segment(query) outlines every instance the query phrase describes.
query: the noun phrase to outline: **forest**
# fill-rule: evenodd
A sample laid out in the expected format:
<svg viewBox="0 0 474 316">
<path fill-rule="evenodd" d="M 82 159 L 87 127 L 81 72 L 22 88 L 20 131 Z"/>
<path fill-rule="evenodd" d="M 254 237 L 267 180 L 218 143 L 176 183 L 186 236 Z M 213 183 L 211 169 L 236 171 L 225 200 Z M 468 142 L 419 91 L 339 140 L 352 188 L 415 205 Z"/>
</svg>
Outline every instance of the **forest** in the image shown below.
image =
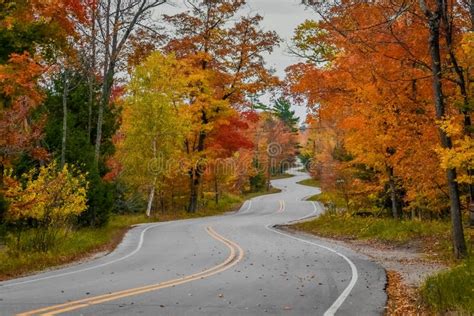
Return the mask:
<svg viewBox="0 0 474 316">
<path fill-rule="evenodd" d="M 246 0 L 186 1 L 186 11 L 172 15 L 159 13 L 171 0 L 0 0 L 0 257 L 5 259 L 1 274 L 14 275 L 21 266 L 30 271 L 39 258 L 60 248 L 68 240 L 89 251 L 105 230 L 116 224 L 122 229 L 134 221 L 155 221 L 216 214 L 232 210 L 248 197 L 273 192 L 269 180 L 287 176 L 286 171 L 300 161 L 323 192 L 316 199 L 325 205 L 329 213 L 341 214 L 349 226 L 352 217 L 392 218 L 392 223 L 441 221 L 449 223 L 450 249 L 455 260 L 470 256 L 474 221 L 474 149 L 472 117 L 474 106 L 474 3 L 467 0 L 302 1 L 300 5 L 314 13 L 314 18 L 298 25 L 288 44 L 274 31 L 263 28 L 261 14 L 242 14 Z M 299 61 L 286 69 L 286 77 L 280 79 L 264 59 L 282 44 Z M 45 267 L 75 258 L 77 254 L 62 254 L 62 259 L 45 258 Z M 297 118 L 294 108 L 307 107 L 308 117 Z"/>
<path fill-rule="evenodd" d="M 288 97 L 282 93 L 281 82 L 265 64 L 263 56 L 280 43 L 277 33 L 261 29 L 262 16 L 257 15 L 236 17 L 245 1 L 190 2 L 190 11 L 164 17 L 157 23 L 152 14 L 167 1 L 1 1 L 1 61 L 0 76 L 1 98 L 0 221 L 3 238 L 12 252 L 44 252 L 52 249 L 73 231 L 91 227 L 104 227 L 115 215 L 144 214 L 148 217 L 158 218 L 210 209 L 228 210 L 245 194 L 271 191 L 269 178 L 283 174 L 286 168 L 294 163 L 297 149 L 298 125 Z M 277 91 L 271 104 L 260 103 L 256 96 L 270 90 Z M 172 35 L 165 32 L 165 28 L 173 29 Z"/>
<path fill-rule="evenodd" d="M 307 3 L 323 18 L 319 21 L 307 21 L 295 30 L 293 52 L 307 61 L 288 68 L 288 91 L 307 102 L 314 114 L 309 119 L 306 148 L 301 155 L 311 162 L 313 175 L 320 180 L 323 190 L 346 208 L 355 211 L 378 209 L 390 210 L 392 218 L 432 219 L 450 217 L 454 255 L 458 258 L 468 255 L 462 221 L 463 213 L 474 225 L 474 188 L 473 167 L 474 143 L 472 138 L 473 80 L 474 14 L 472 2 L 418 1 L 372 2 L 351 1 L 337 5 Z"/>
</svg>

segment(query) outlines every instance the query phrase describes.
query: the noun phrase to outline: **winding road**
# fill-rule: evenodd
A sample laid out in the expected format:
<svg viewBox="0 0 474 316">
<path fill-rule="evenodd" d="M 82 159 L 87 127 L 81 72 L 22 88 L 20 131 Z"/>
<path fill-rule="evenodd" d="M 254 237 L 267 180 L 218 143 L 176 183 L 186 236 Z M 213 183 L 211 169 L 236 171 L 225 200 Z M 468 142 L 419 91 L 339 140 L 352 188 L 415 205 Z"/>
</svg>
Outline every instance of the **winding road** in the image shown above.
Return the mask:
<svg viewBox="0 0 474 316">
<path fill-rule="evenodd" d="M 0 315 L 233 315 L 383 315 L 386 299 L 385 289 L 386 277 L 383 268 L 351 250 L 308 235 L 288 233 L 273 226 L 317 215 L 322 212 L 321 205 L 303 199 L 317 193 L 319 189 L 296 184 L 309 176 L 293 170 L 294 177 L 272 181 L 272 186 L 282 189 L 281 193 L 262 196 L 247 201 L 238 212 L 222 216 L 140 225 L 130 230 L 115 251 L 103 257 L 73 266 L 0 283 Z"/>
</svg>

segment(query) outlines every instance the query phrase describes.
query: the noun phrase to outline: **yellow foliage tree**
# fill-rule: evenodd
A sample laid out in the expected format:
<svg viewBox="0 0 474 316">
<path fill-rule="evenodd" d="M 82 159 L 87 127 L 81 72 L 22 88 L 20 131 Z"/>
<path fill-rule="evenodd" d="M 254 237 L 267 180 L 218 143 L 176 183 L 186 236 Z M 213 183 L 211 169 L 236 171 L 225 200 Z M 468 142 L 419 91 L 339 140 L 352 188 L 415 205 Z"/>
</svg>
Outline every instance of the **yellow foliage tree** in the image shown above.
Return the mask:
<svg viewBox="0 0 474 316">
<path fill-rule="evenodd" d="M 134 187 L 148 196 L 146 215 L 150 216 L 156 190 L 159 194 L 165 185 L 166 177 L 177 170 L 178 156 L 181 148 L 185 132 L 190 128 L 185 126 L 181 108 L 185 106 L 189 82 L 186 76 L 186 65 L 171 55 L 166 56 L 158 52 L 150 55 L 144 63 L 136 68 L 127 89 L 128 95 L 124 101 L 123 124 L 120 132 L 122 139 L 118 145 L 118 156 L 122 166 L 121 178 Z"/>
<path fill-rule="evenodd" d="M 88 184 L 84 174 L 79 173 L 75 167 L 65 164 L 62 168 L 58 168 L 58 162 L 54 161 L 48 165 L 40 167 L 39 170 L 33 169 L 19 179 L 7 176 L 5 180 L 8 188 L 4 193 L 9 207 L 4 219 L 16 227 L 16 242 L 11 250 L 17 251 L 23 249 L 29 250 L 46 251 L 57 242 L 61 232 L 67 235 L 67 225 L 74 218 L 87 209 L 87 190 Z M 33 219 L 33 230 L 31 235 L 33 238 L 25 243 L 21 243 L 22 228 L 25 222 Z"/>
<path fill-rule="evenodd" d="M 72 217 L 80 214 L 87 209 L 87 201 L 86 197 L 88 184 L 83 174 L 78 173 L 76 169 L 65 164 L 62 169 L 58 169 L 58 164 L 54 161 L 47 166 L 40 167 L 38 175 L 36 169 L 31 170 L 23 178 L 18 180 L 11 177 L 6 178 L 8 188 L 6 191 L 6 197 L 9 207 L 6 216 L 6 220 L 12 222 L 16 222 L 28 219 L 34 219 L 46 226 L 55 225 L 60 225 Z"/>
</svg>

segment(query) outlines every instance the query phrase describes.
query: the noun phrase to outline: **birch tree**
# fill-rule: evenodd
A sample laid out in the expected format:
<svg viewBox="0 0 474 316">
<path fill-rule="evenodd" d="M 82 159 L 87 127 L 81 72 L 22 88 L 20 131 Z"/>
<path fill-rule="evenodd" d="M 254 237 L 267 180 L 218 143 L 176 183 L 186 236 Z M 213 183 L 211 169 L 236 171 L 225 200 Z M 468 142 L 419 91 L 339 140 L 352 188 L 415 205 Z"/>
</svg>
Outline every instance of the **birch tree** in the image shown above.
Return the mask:
<svg viewBox="0 0 474 316">
<path fill-rule="evenodd" d="M 167 171 L 166 167 L 177 154 L 183 138 L 184 126 L 178 114 L 183 102 L 183 96 L 186 89 L 186 79 L 182 76 L 184 72 L 179 62 L 173 56 L 165 56 L 155 52 L 140 66 L 135 71 L 128 87 L 129 95 L 126 99 L 124 104 L 123 123 L 121 131 L 124 138 L 118 146 L 119 158 L 123 166 L 122 177 L 129 183 L 138 188 L 148 196 L 146 215 L 150 217 L 155 193 L 161 184 L 160 180 L 165 176 Z"/>
</svg>

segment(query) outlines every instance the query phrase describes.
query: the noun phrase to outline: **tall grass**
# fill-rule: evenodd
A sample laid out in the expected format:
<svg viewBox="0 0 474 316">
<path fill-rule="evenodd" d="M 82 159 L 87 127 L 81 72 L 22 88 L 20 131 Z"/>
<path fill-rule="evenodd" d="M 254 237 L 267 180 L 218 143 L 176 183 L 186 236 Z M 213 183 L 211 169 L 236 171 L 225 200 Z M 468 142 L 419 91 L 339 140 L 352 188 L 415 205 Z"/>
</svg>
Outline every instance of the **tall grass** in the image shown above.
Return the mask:
<svg viewBox="0 0 474 316">
<path fill-rule="evenodd" d="M 421 289 L 422 296 L 427 304 L 437 313 L 443 313 L 451 311 L 455 311 L 459 315 L 474 315 L 474 257 L 466 260 L 462 264 L 452 269 L 428 278 Z"/>
</svg>

